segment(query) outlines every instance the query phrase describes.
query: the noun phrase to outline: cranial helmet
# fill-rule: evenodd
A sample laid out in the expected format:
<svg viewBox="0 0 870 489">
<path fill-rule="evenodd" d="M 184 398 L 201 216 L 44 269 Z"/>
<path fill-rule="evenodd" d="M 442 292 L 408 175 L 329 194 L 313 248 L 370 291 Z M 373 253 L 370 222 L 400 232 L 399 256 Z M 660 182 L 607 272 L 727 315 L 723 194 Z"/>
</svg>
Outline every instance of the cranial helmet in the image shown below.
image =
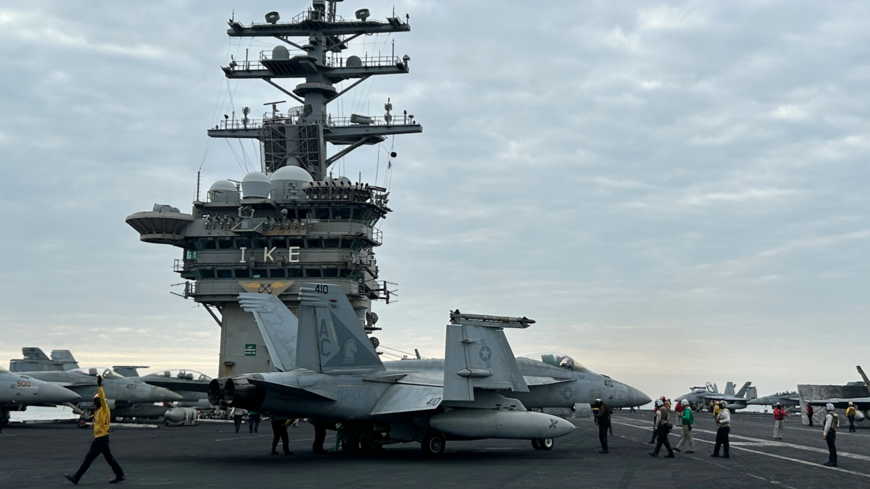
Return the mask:
<svg viewBox="0 0 870 489">
<path fill-rule="evenodd" d="M 826 405 L 826 409 L 829 411 L 833 411 L 834 409 L 834 407 L 832 403 L 827 403 Z"/>
<path fill-rule="evenodd" d="M 775 405 L 778 407 L 782 407 L 782 404 L 783 403 L 779 402 Z"/>
<path fill-rule="evenodd" d="M 720 407 L 721 407 L 725 408 L 727 405 L 726 401 L 723 400 L 719 402 Z"/>
<path fill-rule="evenodd" d="M 655 406 L 660 407 L 662 407 L 664 405 L 664 401 L 663 403 L 662 399 L 657 399 L 655 402 Z"/>
<path fill-rule="evenodd" d="M 853 406 L 853 402 L 851 401 L 849 401 L 848 404 L 849 406 Z"/>
<path fill-rule="evenodd" d="M 681 405 L 686 406 L 690 405 L 689 404 L 689 401 L 687 399 L 683 399 L 681 402 Z"/>
</svg>

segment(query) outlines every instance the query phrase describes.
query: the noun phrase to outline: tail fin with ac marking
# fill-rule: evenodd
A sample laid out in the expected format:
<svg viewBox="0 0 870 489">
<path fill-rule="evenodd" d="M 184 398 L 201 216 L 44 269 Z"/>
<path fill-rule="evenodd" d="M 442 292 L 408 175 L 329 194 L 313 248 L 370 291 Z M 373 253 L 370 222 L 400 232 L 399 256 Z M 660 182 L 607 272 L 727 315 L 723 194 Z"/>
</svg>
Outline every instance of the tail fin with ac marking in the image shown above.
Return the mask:
<svg viewBox="0 0 870 489">
<path fill-rule="evenodd" d="M 244 310 L 253 313 L 271 358 L 271 365 L 274 370 L 281 371 L 287 371 L 297 367 L 296 360 L 297 351 L 298 323 L 297 319 L 283 303 L 275 295 L 256 293 L 241 293 L 239 296 L 241 305 Z"/>
</svg>

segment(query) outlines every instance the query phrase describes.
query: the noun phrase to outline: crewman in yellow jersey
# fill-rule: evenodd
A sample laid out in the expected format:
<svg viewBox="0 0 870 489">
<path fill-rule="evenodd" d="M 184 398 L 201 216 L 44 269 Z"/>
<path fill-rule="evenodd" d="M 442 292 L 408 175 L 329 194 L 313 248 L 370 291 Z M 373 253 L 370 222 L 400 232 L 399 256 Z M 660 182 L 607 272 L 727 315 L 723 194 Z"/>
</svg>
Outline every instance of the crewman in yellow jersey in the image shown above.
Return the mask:
<svg viewBox="0 0 870 489">
<path fill-rule="evenodd" d="M 88 469 L 93 461 L 101 454 L 103 455 L 115 474 L 115 478 L 109 481 L 111 483 L 119 483 L 125 479 L 123 471 L 111 453 L 109 445 L 109 428 L 111 416 L 110 412 L 102 386 L 102 377 L 98 375 L 97 379 L 98 389 L 98 393 L 93 400 L 96 410 L 94 414 L 94 439 L 86 456 L 84 461 L 75 474 L 71 475 L 65 473 L 65 478 L 77 485 L 81 478 Z"/>
</svg>

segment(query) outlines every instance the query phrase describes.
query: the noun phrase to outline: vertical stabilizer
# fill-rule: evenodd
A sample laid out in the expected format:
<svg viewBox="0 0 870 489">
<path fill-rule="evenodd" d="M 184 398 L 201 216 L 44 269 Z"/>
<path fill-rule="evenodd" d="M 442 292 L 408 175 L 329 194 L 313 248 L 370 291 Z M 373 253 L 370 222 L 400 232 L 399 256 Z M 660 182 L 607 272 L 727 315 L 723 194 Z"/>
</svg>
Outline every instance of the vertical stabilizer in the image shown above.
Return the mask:
<svg viewBox="0 0 870 489">
<path fill-rule="evenodd" d="M 10 372 L 16 372 L 56 371 L 64 371 L 63 365 L 52 361 L 40 348 L 34 347 L 22 347 L 22 353 L 24 358 L 20 359 L 10 359 Z"/>
<path fill-rule="evenodd" d="M 270 294 L 250 293 L 240 293 L 239 297 L 241 307 L 246 311 L 253 313 L 271 358 L 271 368 L 276 371 L 286 371 L 296 368 L 297 342 L 298 323 L 297 319 L 283 303 L 275 296 Z"/>
<path fill-rule="evenodd" d="M 483 321 L 454 321 L 460 324 L 447 324 L 445 352 L 444 389 L 444 400 L 459 401 L 474 401 L 474 388 L 511 390 L 517 392 L 530 392 L 520 371 L 515 357 L 501 327 L 511 327 L 495 322 L 487 324 Z"/>
<path fill-rule="evenodd" d="M 748 391 L 751 385 L 751 381 L 747 381 L 749 382 L 745 382 L 741 388 L 735 395 L 737 397 L 745 398 Z"/>
<path fill-rule="evenodd" d="M 734 386 L 733 382 L 727 382 L 726 385 L 725 389 L 724 394 L 730 396 L 735 396 L 735 393 Z"/>
<path fill-rule="evenodd" d="M 861 366 L 856 367 L 861 377 L 862 378 L 867 389 L 870 390 L 870 380 L 863 370 Z"/>
<path fill-rule="evenodd" d="M 57 363 L 62 365 L 63 370 L 67 371 L 72 370 L 79 368 L 79 365 L 69 350 L 53 350 L 51 353 L 51 360 Z"/>
<path fill-rule="evenodd" d="M 303 284 L 300 289 L 299 326 L 299 341 L 297 347 L 297 363 L 301 367 L 325 373 L 335 369 L 362 368 L 377 370 L 385 370 L 359 319 L 342 288 L 338 286 L 325 284 Z"/>
</svg>

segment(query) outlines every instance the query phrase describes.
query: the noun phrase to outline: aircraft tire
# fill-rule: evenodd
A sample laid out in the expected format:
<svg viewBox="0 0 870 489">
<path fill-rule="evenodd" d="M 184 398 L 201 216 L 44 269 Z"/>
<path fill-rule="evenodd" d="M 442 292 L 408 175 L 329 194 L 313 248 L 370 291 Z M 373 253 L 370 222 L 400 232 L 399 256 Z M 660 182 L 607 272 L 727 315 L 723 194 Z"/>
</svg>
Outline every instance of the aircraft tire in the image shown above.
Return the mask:
<svg viewBox="0 0 870 489">
<path fill-rule="evenodd" d="M 423 438 L 421 445 L 423 453 L 428 456 L 437 456 L 444 453 L 446 445 L 446 441 L 443 435 L 437 432 L 428 432 Z"/>
<path fill-rule="evenodd" d="M 530 441 L 534 450 L 542 450 L 541 441 L 542 440 L 534 439 Z"/>
<path fill-rule="evenodd" d="M 540 444 L 542 449 L 548 451 L 553 449 L 554 445 L 554 441 L 551 437 L 546 439 L 540 440 Z"/>
</svg>

